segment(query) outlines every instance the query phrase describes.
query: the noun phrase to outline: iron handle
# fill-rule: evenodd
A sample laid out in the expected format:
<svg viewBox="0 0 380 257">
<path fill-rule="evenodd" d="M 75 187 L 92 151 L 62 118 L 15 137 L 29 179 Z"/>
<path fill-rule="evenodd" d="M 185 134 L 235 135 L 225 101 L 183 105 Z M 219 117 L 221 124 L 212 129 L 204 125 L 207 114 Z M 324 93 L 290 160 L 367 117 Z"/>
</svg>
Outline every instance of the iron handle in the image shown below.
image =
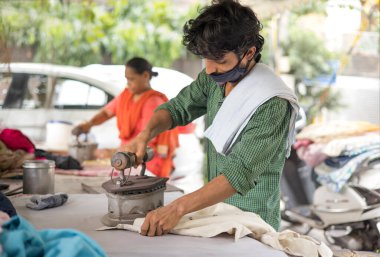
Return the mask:
<svg viewBox="0 0 380 257">
<path fill-rule="evenodd" d="M 117 152 L 112 156 L 111 161 L 111 166 L 118 170 L 124 170 L 132 167 L 135 166 L 137 160 L 136 157 L 135 153 L 128 152 L 124 152 L 120 151 L 121 152 Z M 144 163 L 149 161 L 153 159 L 154 155 L 154 152 L 152 148 L 148 147 L 147 148 L 145 155 L 144 153 L 143 161 Z"/>
</svg>

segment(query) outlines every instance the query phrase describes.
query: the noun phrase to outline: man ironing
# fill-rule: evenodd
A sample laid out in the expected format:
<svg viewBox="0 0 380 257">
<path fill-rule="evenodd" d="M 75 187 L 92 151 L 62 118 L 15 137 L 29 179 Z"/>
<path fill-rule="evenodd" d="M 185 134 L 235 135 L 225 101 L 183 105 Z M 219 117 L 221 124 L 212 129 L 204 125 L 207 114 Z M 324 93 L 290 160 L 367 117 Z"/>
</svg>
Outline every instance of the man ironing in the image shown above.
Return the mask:
<svg viewBox="0 0 380 257">
<path fill-rule="evenodd" d="M 168 205 L 148 213 L 141 229 L 141 235 L 158 236 L 169 232 L 178 222 L 183 215 L 224 201 L 243 210 L 256 213 L 277 230 L 280 223 L 280 178 L 284 163 L 293 140 L 295 119 L 298 111 L 297 99 L 293 93 L 266 65 L 259 63 L 264 39 L 259 33 L 263 26 L 249 7 L 241 6 L 237 1 L 227 0 L 219 0 L 203 9 L 196 19 L 188 21 L 184 27 L 184 43 L 188 50 L 204 59 L 205 67 L 196 80 L 180 92 L 177 97 L 158 107 L 145 129 L 127 146 L 127 150 L 136 153 L 140 162 L 150 139 L 162 132 L 180 125 L 185 125 L 206 113 L 207 163 L 207 174 L 209 182 L 201 189 L 177 199 Z"/>
</svg>

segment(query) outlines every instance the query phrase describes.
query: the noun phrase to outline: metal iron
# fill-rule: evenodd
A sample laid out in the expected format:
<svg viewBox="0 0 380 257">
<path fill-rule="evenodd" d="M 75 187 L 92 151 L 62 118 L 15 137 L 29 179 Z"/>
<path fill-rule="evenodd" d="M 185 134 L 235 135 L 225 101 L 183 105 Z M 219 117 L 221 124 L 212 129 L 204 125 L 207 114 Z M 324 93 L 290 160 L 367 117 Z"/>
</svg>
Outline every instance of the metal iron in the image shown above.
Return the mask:
<svg viewBox="0 0 380 257">
<path fill-rule="evenodd" d="M 118 152 L 113 155 L 111 159 L 111 166 L 115 169 L 119 171 L 119 178 L 113 178 L 111 172 L 111 179 L 102 184 L 102 187 L 107 191 L 106 195 L 108 199 L 108 213 L 101 218 L 102 223 L 107 226 L 115 226 L 119 224 L 133 224 L 133 221 L 137 218 L 145 217 L 148 212 L 163 206 L 164 200 L 164 192 L 166 188 L 166 182 L 168 178 L 153 177 L 145 175 L 146 166 L 146 162 L 150 161 L 153 157 L 154 153 L 152 149 L 148 147 L 143 159 L 142 168 L 139 175 L 131 176 L 130 174 L 131 170 L 136 164 L 136 156 L 134 153 L 126 152 Z M 124 173 L 128 168 L 129 169 L 128 176 Z"/>
</svg>

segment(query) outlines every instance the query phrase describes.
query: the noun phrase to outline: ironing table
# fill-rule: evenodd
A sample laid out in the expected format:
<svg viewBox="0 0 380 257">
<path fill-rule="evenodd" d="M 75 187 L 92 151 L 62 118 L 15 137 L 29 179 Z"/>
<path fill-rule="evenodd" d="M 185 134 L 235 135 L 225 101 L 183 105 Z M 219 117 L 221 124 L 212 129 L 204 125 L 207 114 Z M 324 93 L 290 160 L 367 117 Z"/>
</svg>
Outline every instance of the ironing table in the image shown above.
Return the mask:
<svg viewBox="0 0 380 257">
<path fill-rule="evenodd" d="M 252 238 L 244 237 L 235 242 L 233 236 L 223 234 L 213 238 L 203 238 L 174 235 L 170 234 L 159 237 L 146 237 L 136 233 L 123 230 L 118 230 L 96 231 L 96 229 L 102 226 L 100 219 L 107 211 L 107 197 L 103 194 L 70 194 L 67 202 L 62 206 L 54 208 L 37 211 L 26 208 L 25 205 L 30 195 L 17 195 L 10 198 L 18 213 L 34 225 L 37 229 L 60 228 L 72 228 L 83 232 L 96 241 L 104 250 L 108 256 L 112 257 L 121 256 L 157 257 L 180 256 L 216 256 L 221 257 L 226 256 L 285 257 L 289 256 L 282 252 L 271 248 Z M 169 203 L 182 195 L 180 192 L 165 192 L 165 203 Z"/>
</svg>

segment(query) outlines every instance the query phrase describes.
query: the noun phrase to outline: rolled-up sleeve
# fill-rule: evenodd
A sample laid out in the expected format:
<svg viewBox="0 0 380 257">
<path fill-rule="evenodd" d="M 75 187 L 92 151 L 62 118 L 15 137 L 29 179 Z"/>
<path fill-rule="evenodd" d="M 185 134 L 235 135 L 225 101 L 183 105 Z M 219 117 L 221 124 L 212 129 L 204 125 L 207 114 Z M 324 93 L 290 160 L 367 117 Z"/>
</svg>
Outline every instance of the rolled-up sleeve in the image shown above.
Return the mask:
<svg viewBox="0 0 380 257">
<path fill-rule="evenodd" d="M 224 174 L 231 185 L 240 195 L 246 195 L 260 180 L 260 176 L 265 172 L 270 172 L 270 165 L 280 158 L 285 159 L 286 142 L 291 111 L 286 100 L 275 97 L 271 99 L 259 107 L 240 136 L 240 140 L 233 146 L 232 150 L 223 160 L 220 169 L 220 174 Z"/>
<path fill-rule="evenodd" d="M 181 126 L 186 125 L 202 115 L 206 114 L 207 108 L 207 99 L 209 84 L 208 86 L 207 76 L 203 70 L 198 76 L 198 78 L 188 86 L 181 90 L 179 94 L 174 98 L 167 102 L 159 106 L 155 111 L 165 109 L 169 111 L 172 117 L 172 127 Z"/>
</svg>

